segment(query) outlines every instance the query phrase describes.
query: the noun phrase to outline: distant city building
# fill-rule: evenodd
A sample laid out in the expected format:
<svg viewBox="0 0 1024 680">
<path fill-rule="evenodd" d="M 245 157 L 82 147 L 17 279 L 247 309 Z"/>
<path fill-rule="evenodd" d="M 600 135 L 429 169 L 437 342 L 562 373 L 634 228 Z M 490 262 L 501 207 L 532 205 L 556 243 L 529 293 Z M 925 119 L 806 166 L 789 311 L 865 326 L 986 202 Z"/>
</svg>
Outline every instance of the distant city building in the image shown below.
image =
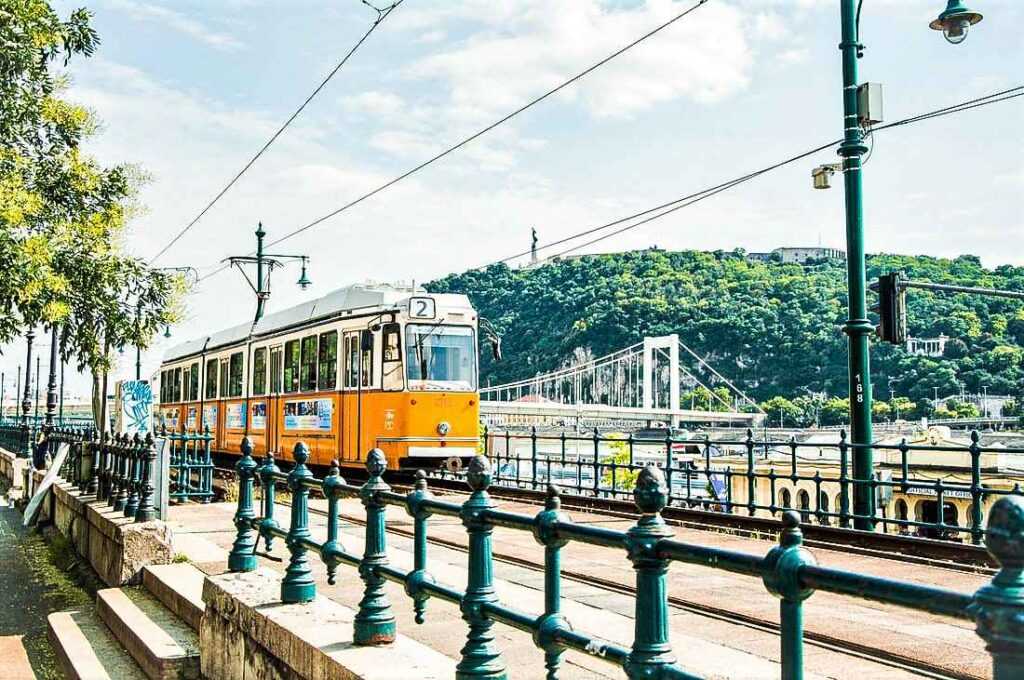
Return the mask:
<svg viewBox="0 0 1024 680">
<path fill-rule="evenodd" d="M 946 344 L 950 338 L 943 334 L 936 338 L 908 338 L 906 342 L 906 351 L 911 354 L 932 357 L 940 357 L 944 355 Z"/>
<path fill-rule="evenodd" d="M 776 260 L 787 263 L 803 264 L 809 262 L 821 260 L 845 260 L 846 256 L 845 251 L 840 249 L 818 246 L 812 247 L 780 247 L 768 252 L 752 252 L 747 254 L 748 259 L 760 261 L 769 261 Z"/>
</svg>

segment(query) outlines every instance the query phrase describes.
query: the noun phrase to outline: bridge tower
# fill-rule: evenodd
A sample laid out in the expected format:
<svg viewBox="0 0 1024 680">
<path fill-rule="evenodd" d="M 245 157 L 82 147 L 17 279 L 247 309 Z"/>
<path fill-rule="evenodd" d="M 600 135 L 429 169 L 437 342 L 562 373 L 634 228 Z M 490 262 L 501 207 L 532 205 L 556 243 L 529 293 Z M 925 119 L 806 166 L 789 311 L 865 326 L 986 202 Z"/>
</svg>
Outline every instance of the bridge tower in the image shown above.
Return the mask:
<svg viewBox="0 0 1024 680">
<path fill-rule="evenodd" d="M 669 359 L 669 409 L 680 409 L 679 349 L 679 341 L 677 333 L 665 336 L 653 337 L 645 337 L 643 341 L 642 408 L 651 409 L 655 407 L 654 400 L 655 387 L 654 382 L 654 350 L 667 350 Z"/>
</svg>

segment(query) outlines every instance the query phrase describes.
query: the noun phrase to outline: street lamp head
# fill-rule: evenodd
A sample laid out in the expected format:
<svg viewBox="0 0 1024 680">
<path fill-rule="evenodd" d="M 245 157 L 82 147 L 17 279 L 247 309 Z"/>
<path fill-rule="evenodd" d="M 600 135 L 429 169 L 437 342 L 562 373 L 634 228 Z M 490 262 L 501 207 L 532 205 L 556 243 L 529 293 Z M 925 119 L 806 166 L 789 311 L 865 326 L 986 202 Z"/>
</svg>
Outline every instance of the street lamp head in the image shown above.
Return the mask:
<svg viewBox="0 0 1024 680">
<path fill-rule="evenodd" d="M 312 283 L 307 274 L 307 269 L 306 258 L 302 258 L 302 265 L 301 274 L 297 284 L 302 290 L 306 290 Z"/>
<path fill-rule="evenodd" d="M 169 325 L 165 325 L 165 329 L 164 336 L 165 338 L 169 338 L 171 337 L 171 333 Z"/>
<path fill-rule="evenodd" d="M 948 0 L 947 7 L 938 17 L 929 24 L 931 29 L 942 31 L 945 38 L 950 44 L 959 44 L 966 39 L 970 26 L 982 21 L 982 15 L 968 8 L 959 0 Z"/>
</svg>

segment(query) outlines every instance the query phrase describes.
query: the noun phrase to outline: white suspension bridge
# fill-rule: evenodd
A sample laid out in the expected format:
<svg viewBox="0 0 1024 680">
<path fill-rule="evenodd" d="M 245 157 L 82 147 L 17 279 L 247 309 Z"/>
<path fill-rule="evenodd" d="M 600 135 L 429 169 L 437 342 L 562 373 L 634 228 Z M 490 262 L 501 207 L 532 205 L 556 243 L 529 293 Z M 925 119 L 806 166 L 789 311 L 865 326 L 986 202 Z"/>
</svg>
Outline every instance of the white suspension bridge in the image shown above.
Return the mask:
<svg viewBox="0 0 1024 680">
<path fill-rule="evenodd" d="M 651 427 L 657 424 L 672 427 L 700 424 L 757 427 L 763 422 L 765 415 L 753 400 L 674 335 L 647 338 L 641 342 L 598 358 L 588 358 L 582 353 L 572 365 L 527 379 L 481 389 L 481 416 L 486 424 L 502 426 L 559 426 L 633 428 Z M 696 408 L 696 388 L 705 388 L 700 391 L 704 408 Z M 683 399 L 683 388 L 689 391 L 689 398 Z"/>
</svg>

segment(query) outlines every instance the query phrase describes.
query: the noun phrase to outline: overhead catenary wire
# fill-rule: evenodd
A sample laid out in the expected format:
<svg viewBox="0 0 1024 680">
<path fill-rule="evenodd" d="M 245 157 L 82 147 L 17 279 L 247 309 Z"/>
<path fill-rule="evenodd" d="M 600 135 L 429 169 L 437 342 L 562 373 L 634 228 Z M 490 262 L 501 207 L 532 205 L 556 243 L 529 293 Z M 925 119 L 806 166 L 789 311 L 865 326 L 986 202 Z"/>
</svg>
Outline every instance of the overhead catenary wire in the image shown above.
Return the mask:
<svg viewBox="0 0 1024 680">
<path fill-rule="evenodd" d="M 232 178 L 205 206 L 199 213 L 150 259 L 150 264 L 154 263 L 192 229 L 206 214 L 256 162 L 282 134 L 341 69 L 376 29 L 404 0 L 397 0 L 383 9 L 377 8 L 365 0 L 361 0 L 364 4 L 377 12 L 377 18 L 368 29 L 301 104 Z"/>
<path fill-rule="evenodd" d="M 273 246 L 302 233 L 350 209 L 451 154 L 585 77 L 599 68 L 684 18 L 708 2 L 710 0 L 697 0 L 694 4 L 631 42 L 611 53 L 595 63 L 485 127 L 419 164 L 334 210 L 296 229 L 269 243 L 268 247 Z M 221 267 L 205 277 L 207 278 L 225 270 L 228 267 Z"/>
<path fill-rule="evenodd" d="M 562 238 L 557 241 L 538 246 L 537 250 L 542 250 L 569 242 L 659 210 L 656 214 L 547 257 L 542 261 L 547 262 L 646 224 L 767 173 L 839 144 L 843 140 L 835 140 L 791 157 L 785 160 L 709 188 L 627 217 Z M 949 115 L 988 105 L 1002 102 L 1024 95 L 1024 84 L 1005 90 L 882 125 L 873 128 L 872 133 Z M 490 263 L 497 264 L 512 260 L 532 252 L 525 251 L 519 254 Z"/>
</svg>

